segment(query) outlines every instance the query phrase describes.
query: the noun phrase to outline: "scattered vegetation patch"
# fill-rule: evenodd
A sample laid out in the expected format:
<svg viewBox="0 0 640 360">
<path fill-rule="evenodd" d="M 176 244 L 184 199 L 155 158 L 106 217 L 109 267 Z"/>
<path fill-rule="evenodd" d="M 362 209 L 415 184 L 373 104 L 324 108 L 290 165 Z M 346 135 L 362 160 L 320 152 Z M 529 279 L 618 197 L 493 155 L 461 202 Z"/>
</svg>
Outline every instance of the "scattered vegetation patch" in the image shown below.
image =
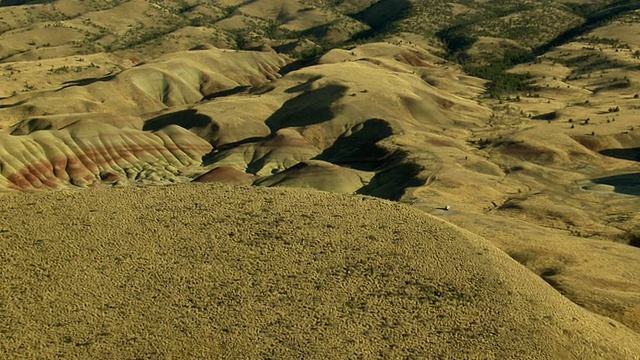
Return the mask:
<svg viewBox="0 0 640 360">
<path fill-rule="evenodd" d="M 608 3 L 578 4 L 572 7 L 573 11 L 585 19 L 583 23 L 565 31 L 544 45 L 540 46 L 535 50 L 536 54 L 541 54 L 551 49 L 574 39 L 584 34 L 613 19 L 635 10 L 640 9 L 640 3 L 635 0 L 619 0 Z"/>
<path fill-rule="evenodd" d="M 532 84 L 532 78 L 530 74 L 520 74 L 507 72 L 508 69 L 518 64 L 534 60 L 535 58 L 531 52 L 523 49 L 505 49 L 501 58 L 495 59 L 488 63 L 478 64 L 472 60 L 466 51 L 477 41 L 477 38 L 464 33 L 465 27 L 461 26 L 456 26 L 442 31 L 437 34 L 447 49 L 447 59 L 460 63 L 463 67 L 464 71 L 470 75 L 489 80 L 487 88 L 487 96 L 498 99 L 505 95 L 517 92 L 534 91 L 540 90 L 538 87 Z"/>
<path fill-rule="evenodd" d="M 536 12 L 536 7 L 530 3 L 486 2 L 481 5 L 475 2 L 464 4 L 480 11 L 460 16 L 452 25 L 437 32 L 436 35 L 446 49 L 447 59 L 460 63 L 468 74 L 489 80 L 487 96 L 498 99 L 505 95 L 518 92 L 541 90 L 538 86 L 533 85 L 529 74 L 514 74 L 506 71 L 515 65 L 536 60 L 535 56 L 544 53 L 552 48 L 583 35 L 597 26 L 631 11 L 640 8 L 640 3 L 634 1 L 620 0 L 594 4 L 574 4 L 558 7 L 553 4 L 544 4 L 549 7 L 544 13 Z M 529 50 L 522 48 L 507 49 L 502 57 L 498 56 L 485 63 L 479 63 L 470 56 L 468 51 L 476 42 L 479 36 L 489 36 L 514 40 L 521 44 L 527 44 L 538 35 L 547 40 Z M 598 44 L 604 44 L 627 49 L 628 45 L 619 40 L 593 37 L 585 40 L 594 45 L 593 51 Z M 540 19 L 548 18 L 552 14 L 567 18 L 549 25 L 548 19 L 539 24 Z M 609 68 L 615 65 L 605 58 L 594 57 L 591 62 L 599 61 Z M 613 88 L 619 89 L 626 84 L 616 84 Z M 579 73 L 570 75 L 576 77 L 583 75 Z M 572 59 L 574 63 L 584 59 Z"/>
<path fill-rule="evenodd" d="M 303 60 L 311 60 L 316 59 L 320 57 L 325 54 L 332 49 L 338 47 L 331 43 L 325 43 L 315 46 L 306 48 L 302 50 L 292 52 L 291 55 L 294 59 Z"/>
<path fill-rule="evenodd" d="M 487 87 L 487 95 L 493 98 L 500 99 L 503 95 L 518 92 L 524 92 L 539 91 L 539 86 L 532 84 L 532 78 L 530 74 L 511 73 L 506 71 L 515 65 L 534 60 L 533 56 L 530 52 L 518 50 L 506 50 L 502 58 L 483 65 L 467 65 L 463 64 L 463 68 L 468 74 L 486 79 L 490 81 Z"/>
</svg>

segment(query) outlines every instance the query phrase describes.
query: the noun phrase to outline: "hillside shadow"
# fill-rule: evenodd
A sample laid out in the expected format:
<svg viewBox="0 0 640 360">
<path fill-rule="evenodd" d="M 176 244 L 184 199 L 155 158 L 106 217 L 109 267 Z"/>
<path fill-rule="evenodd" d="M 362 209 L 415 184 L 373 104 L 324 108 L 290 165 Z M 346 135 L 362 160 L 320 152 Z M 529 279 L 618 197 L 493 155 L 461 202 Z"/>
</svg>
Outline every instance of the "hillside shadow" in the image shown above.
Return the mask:
<svg viewBox="0 0 640 360">
<path fill-rule="evenodd" d="M 312 27 L 299 31 L 299 36 L 305 38 L 310 37 L 318 39 L 322 39 L 326 37 L 327 36 L 330 29 L 331 23 L 319 25 Z"/>
<path fill-rule="evenodd" d="M 369 29 L 357 33 L 352 36 L 350 40 L 360 40 L 370 38 L 388 31 L 398 21 L 408 17 L 412 6 L 412 2 L 408 0 L 381 0 L 373 4 L 367 8 L 357 13 L 349 14 L 349 16 L 368 25 Z"/>
<path fill-rule="evenodd" d="M 170 125 L 177 125 L 189 130 L 194 127 L 198 127 L 215 126 L 211 121 L 211 118 L 205 115 L 197 113 L 197 110 L 193 109 L 188 109 L 167 114 L 161 115 L 155 118 L 145 121 L 143 128 L 144 131 L 156 131 Z"/>
<path fill-rule="evenodd" d="M 209 153 L 202 157 L 203 166 L 208 166 L 215 163 L 229 154 L 227 153 L 238 147 L 248 144 L 253 143 L 257 143 L 268 140 L 270 136 L 264 137 L 251 137 L 240 140 L 232 143 L 228 143 L 217 147 Z M 251 171 L 247 171 L 248 173 Z"/>
<path fill-rule="evenodd" d="M 311 85 L 316 81 L 322 78 L 322 75 L 317 75 L 310 78 L 306 81 L 303 83 L 293 86 L 289 88 L 285 89 L 285 93 L 287 93 L 291 94 L 306 91 L 311 91 Z"/>
<path fill-rule="evenodd" d="M 54 127 L 51 122 L 45 119 L 37 118 L 30 119 L 24 120 L 17 124 L 11 132 L 11 135 L 27 135 L 31 133 L 37 131 L 46 130 L 50 130 Z"/>
<path fill-rule="evenodd" d="M 299 95 L 287 101 L 265 121 L 266 125 L 270 128 L 272 133 L 276 132 L 280 129 L 290 127 L 298 127 L 321 123 L 331 120 L 335 115 L 332 107 L 334 103 L 343 97 L 346 92 L 347 87 L 335 84 L 330 84 L 323 87 L 310 91 L 306 91 Z"/>
<path fill-rule="evenodd" d="M 279 69 L 278 73 L 283 76 L 291 72 L 299 70 L 306 67 L 311 66 L 316 64 L 317 60 L 316 58 L 312 58 L 308 59 L 299 59 L 293 62 L 289 63 Z"/>
<path fill-rule="evenodd" d="M 108 76 L 89 78 L 87 78 L 76 80 L 67 81 L 62 83 L 63 86 L 59 89 L 55 90 L 58 91 L 71 87 L 78 86 L 84 86 L 92 84 L 98 82 L 106 82 L 112 80 L 117 76 L 115 75 L 108 75 Z"/>
<path fill-rule="evenodd" d="M 545 120 L 549 121 L 550 120 L 557 120 L 558 116 L 558 114 L 556 111 L 552 111 L 552 112 L 545 113 L 537 115 L 532 117 L 532 120 Z"/>
<path fill-rule="evenodd" d="M 406 158 L 406 154 L 396 153 L 398 163 L 384 170 L 380 171 L 373 177 L 369 183 L 357 191 L 358 194 L 368 195 L 395 201 L 400 200 L 404 194 L 407 188 L 421 186 L 425 184 L 425 180 L 419 176 L 423 170 L 422 166 L 409 162 L 400 162 L 402 158 Z"/>
<path fill-rule="evenodd" d="M 0 7 L 13 6 L 25 5 L 44 4 L 51 3 L 55 1 L 53 0 L 3 0 L 1 1 L 0 2 Z"/>
<path fill-rule="evenodd" d="M 392 135 L 393 131 L 389 123 L 381 119 L 370 119 L 359 125 L 361 128 L 347 136 L 341 136 L 328 148 L 315 158 L 316 159 L 359 170 L 368 171 L 375 171 L 381 168 L 390 161 L 392 153 L 376 144 L 380 141 Z"/>
<path fill-rule="evenodd" d="M 612 186 L 614 187 L 614 192 L 629 195 L 640 196 L 640 172 L 638 173 L 624 174 L 592 179 L 591 182 L 598 184 L 602 184 Z"/>
<path fill-rule="evenodd" d="M 241 85 L 236 87 L 229 89 L 211 93 L 204 96 L 201 100 L 201 101 L 205 101 L 210 100 L 215 98 L 229 96 L 238 94 L 243 93 L 249 90 L 252 87 L 249 85 Z"/>
<path fill-rule="evenodd" d="M 466 56 L 465 52 L 477 41 L 477 37 L 470 35 L 468 29 L 463 25 L 458 24 L 441 30 L 436 32 L 436 36 L 440 39 L 445 46 L 449 58 L 457 57 L 461 60 Z"/>
<path fill-rule="evenodd" d="M 618 159 L 636 161 L 640 161 L 640 147 L 635 148 L 627 148 L 609 149 L 601 150 L 599 153 L 606 156 L 613 157 Z"/>
<path fill-rule="evenodd" d="M 19 106 L 24 104 L 28 101 L 25 99 L 24 99 L 11 104 L 8 104 L 4 105 L 0 104 L 0 109 L 7 108 L 9 108 Z"/>
</svg>

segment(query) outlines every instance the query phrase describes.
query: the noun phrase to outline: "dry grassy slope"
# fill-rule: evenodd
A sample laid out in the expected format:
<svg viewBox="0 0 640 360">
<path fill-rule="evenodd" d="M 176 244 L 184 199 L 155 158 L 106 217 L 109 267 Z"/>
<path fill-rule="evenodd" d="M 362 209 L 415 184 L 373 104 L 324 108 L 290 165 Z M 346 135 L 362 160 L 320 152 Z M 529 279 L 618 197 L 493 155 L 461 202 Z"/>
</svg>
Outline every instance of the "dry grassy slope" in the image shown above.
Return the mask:
<svg viewBox="0 0 640 360">
<path fill-rule="evenodd" d="M 115 113 L 137 116 L 160 111 L 168 107 L 195 103 L 218 92 L 244 86 L 255 86 L 278 78 L 278 70 L 287 63 L 287 59 L 272 52 L 240 52 L 214 48 L 178 53 L 162 57 L 112 76 L 82 79 L 68 83 L 62 87 L 48 90 L 18 94 L 9 98 L 0 100 L 1 124 L 6 127 L 22 120 L 58 115 L 81 113 Z M 51 124 L 51 128 L 57 128 L 65 124 Z"/>
<path fill-rule="evenodd" d="M 0 8 L 0 26 L 4 23 L 4 29 L 0 30 L 0 73 L 4 79 L 0 97 L 10 96 L 14 92 L 19 93 L 56 87 L 60 84 L 74 80 L 115 74 L 141 62 L 152 60 L 163 54 L 187 50 L 199 45 L 212 43 L 220 47 L 235 47 L 231 34 L 223 32 L 215 24 L 224 16 L 220 8 L 203 1 L 190 1 L 190 5 L 203 4 L 194 7 L 188 12 L 182 12 L 175 2 L 162 1 L 154 2 L 140 0 L 105 2 L 93 1 L 63 0 L 52 3 Z M 191 23 L 198 19 L 202 24 Z"/>
<path fill-rule="evenodd" d="M 483 239 L 403 205 L 371 198 L 292 190 L 190 184 L 181 186 L 54 192 L 6 195 L 1 203 L 0 280 L 0 345 L 4 357 L 187 357 L 191 358 L 242 357 L 374 357 L 515 358 L 635 358 L 640 351 L 638 335 L 616 322 L 592 314 L 565 299 L 552 288 Z"/>
<path fill-rule="evenodd" d="M 379 7 L 372 1 L 337 2 L 282 0 L 275 2 L 269 0 L 212 2 L 195 0 L 177 2 L 137 0 L 103 2 L 103 1 L 60 0 L 43 4 L 4 7 L 0 8 L 0 59 L 7 71 L 3 74 L 15 83 L 9 94 L 41 87 L 30 83 L 31 77 L 25 72 L 49 70 L 48 80 L 88 77 L 96 74 L 115 73 L 142 61 L 147 61 L 163 54 L 186 50 L 205 43 L 211 43 L 224 48 L 250 46 L 265 43 L 294 51 L 314 47 L 313 42 L 341 42 L 372 28 L 356 18 L 370 22 L 376 33 L 378 25 L 374 12 Z M 438 44 L 434 32 L 460 22 L 492 19 L 495 23 L 487 29 L 472 28 L 469 33 L 509 38 L 529 46 L 531 41 L 544 42 L 576 22 L 576 17 L 559 1 L 537 0 L 529 4 L 503 0 L 499 3 L 473 2 L 445 2 L 440 0 L 424 2 L 399 1 L 391 10 L 404 8 L 406 4 L 412 4 L 410 12 L 394 14 L 400 18 L 399 29 L 427 35 L 433 44 Z M 544 26 L 531 27 L 514 18 L 533 18 Z M 41 64 L 42 69 L 25 69 L 25 63 Z M 550 13 L 563 15 L 553 21 L 547 21 Z M 95 56 L 105 51 L 111 56 Z M 511 28 L 517 28 L 518 32 L 510 33 Z M 312 42 L 298 40 L 308 38 Z M 378 3 L 393 3 L 387 0 Z"/>
<path fill-rule="evenodd" d="M 249 47 L 266 43 L 285 51 L 295 52 L 313 48 L 316 42 L 324 43 L 344 41 L 371 27 L 345 14 L 355 14 L 354 18 L 375 19 L 373 1 L 332 2 L 283 0 L 276 2 L 264 0 L 246 2 L 230 1 L 213 3 L 199 0 L 192 0 L 180 2 L 136 0 L 103 2 L 99 1 L 62 0 L 55 2 L 0 8 L 0 76 L 4 76 L 0 99 L 16 93 L 55 88 L 60 84 L 74 80 L 115 74 L 141 62 L 148 61 L 164 54 L 184 51 L 206 43 L 222 48 Z M 575 18 L 563 4 L 546 0 L 537 0 L 533 3 L 524 5 L 510 1 L 502 1 L 503 10 L 495 5 L 476 2 L 461 4 L 437 1 L 415 3 L 409 13 L 396 14 L 402 18 L 398 29 L 424 34 L 422 27 L 427 25 L 426 36 L 432 44 L 441 47 L 433 33 L 465 19 L 465 13 L 472 14 L 471 19 L 479 18 L 496 19 L 497 23 L 488 34 L 474 28 L 470 33 L 510 38 L 525 45 L 537 36 L 542 43 L 575 22 Z M 520 29 L 515 35 L 508 32 L 514 21 L 501 19 L 497 13 L 504 11 L 509 16 L 529 17 L 530 13 L 548 15 L 549 11 L 542 13 L 541 8 L 564 14 L 558 21 L 547 21 L 545 29 L 528 27 Z M 461 6 L 466 7 L 466 12 L 459 12 Z M 529 36 L 532 30 L 536 36 Z"/>
<path fill-rule="evenodd" d="M 274 45 L 297 41 L 299 35 L 290 32 L 326 27 L 326 32 L 319 37 L 326 39 L 344 40 L 366 27 L 345 15 L 346 8 L 341 10 L 323 2 L 286 0 L 276 2 L 263 0 L 246 2 L 230 1 L 215 2 L 192 0 L 182 2 L 135 0 L 102 2 L 98 1 L 62 0 L 43 4 L 6 7 L 0 8 L 0 58 L 4 62 L 37 61 L 68 56 L 98 53 L 104 51 L 113 52 L 124 59 L 130 59 L 135 62 L 154 58 L 162 54 L 185 50 L 204 43 L 213 43 L 220 47 L 246 46 L 266 41 Z M 114 66 L 111 61 L 95 63 L 104 68 Z M 353 12 L 363 7 L 354 4 Z M 320 34 L 311 30 L 310 37 Z"/>
<path fill-rule="evenodd" d="M 485 1 L 478 0 L 468 1 L 457 1 L 429 0 L 427 1 L 412 1 L 413 5 L 412 11 L 398 23 L 398 28 L 406 31 L 426 34 L 434 44 L 438 43 L 436 34 L 442 30 L 459 28 L 459 35 L 470 37 L 487 37 L 498 38 L 502 41 L 514 41 L 518 47 L 534 48 L 546 43 L 568 29 L 580 24 L 585 20 L 567 5 L 592 4 L 603 6 L 613 1 L 605 1 L 579 0 L 575 1 L 537 0 L 523 2 L 515 0 Z M 475 45 L 472 51 L 479 50 Z"/>
<path fill-rule="evenodd" d="M 123 129 L 102 123 L 89 120 L 80 120 L 60 130 L 38 131 L 22 136 L 0 135 L 0 156 L 2 163 L 0 182 L 2 188 L 16 190 L 51 189 L 75 186 L 84 187 L 104 183 L 123 185 L 128 181 L 156 184 L 190 180 L 187 176 L 202 164 L 202 157 L 211 151 L 211 145 L 199 137 L 178 126 L 168 126 L 153 133 L 132 129 Z"/>
<path fill-rule="evenodd" d="M 516 177 L 529 176 L 548 188 L 556 187 L 556 198 L 563 197 L 559 192 L 570 192 L 572 208 L 584 209 L 583 219 L 597 217 L 602 220 L 595 222 L 610 227 L 609 232 L 613 234 L 620 228 L 626 231 L 637 231 L 637 217 L 631 216 L 627 222 L 605 220 L 613 211 L 602 207 L 600 211 L 592 212 L 597 203 L 611 204 L 615 201 L 617 207 L 625 202 L 625 197 L 606 193 L 612 191 L 630 195 L 638 194 L 633 182 L 616 182 L 615 178 L 590 184 L 587 179 L 627 173 L 637 173 L 637 160 L 633 153 L 640 145 L 640 134 L 638 130 L 639 100 L 635 98 L 640 91 L 636 74 L 640 61 L 634 54 L 640 47 L 640 39 L 637 35 L 640 25 L 634 18 L 636 12 L 593 31 L 542 56 L 534 63 L 520 65 L 513 70 L 522 73 L 529 72 L 542 90 L 519 94 L 519 100 L 493 105 L 497 115 L 495 124 L 511 130 L 502 130 L 507 136 L 492 136 L 486 145 L 493 155 L 493 160 L 506 166 L 518 166 Z M 565 225 L 589 228 L 592 221 L 582 221 L 573 215 L 566 215 Z M 635 214 L 634 197 L 627 197 L 627 212 Z M 607 236 L 607 231 L 582 230 L 586 234 Z"/>
<path fill-rule="evenodd" d="M 638 130 L 637 78 L 636 70 L 640 63 L 633 54 L 640 49 L 638 11 L 544 54 L 536 62 L 519 65 L 513 71 L 531 74 L 542 90 L 510 95 L 509 99 L 483 102 L 494 111 L 490 127 L 474 129 L 471 139 L 484 163 L 468 157 L 478 165 L 477 171 L 489 172 L 492 166 L 500 170 L 492 181 L 466 185 L 461 179 L 472 178 L 475 174 L 445 165 L 438 178 L 429 188 L 417 190 L 416 206 L 444 216 L 462 227 L 485 235 L 536 273 L 543 275 L 566 296 L 589 309 L 620 320 L 640 330 L 637 303 L 640 292 L 635 283 L 639 250 L 626 244 L 637 244 L 640 205 L 637 200 L 639 179 L 637 162 L 640 137 Z M 460 212 L 453 215 L 434 209 L 448 203 Z"/>
<path fill-rule="evenodd" d="M 497 246 L 519 262 L 544 279 L 562 294 L 584 308 L 622 322 L 637 332 L 640 327 L 640 288 L 636 279 L 640 274 L 640 270 L 637 265 L 640 260 L 640 253 L 638 249 L 622 243 L 615 243 L 573 234 L 568 231 L 559 231 L 551 227 L 535 225 L 535 221 L 528 217 L 520 218 L 509 211 L 497 213 L 479 214 L 460 211 L 444 218 L 462 227 L 489 239 Z M 624 208 L 608 205 L 611 212 L 620 217 L 627 215 Z M 536 210 L 525 209 L 522 214 L 534 213 Z M 595 219 L 593 224 L 598 224 L 599 219 Z"/>
</svg>

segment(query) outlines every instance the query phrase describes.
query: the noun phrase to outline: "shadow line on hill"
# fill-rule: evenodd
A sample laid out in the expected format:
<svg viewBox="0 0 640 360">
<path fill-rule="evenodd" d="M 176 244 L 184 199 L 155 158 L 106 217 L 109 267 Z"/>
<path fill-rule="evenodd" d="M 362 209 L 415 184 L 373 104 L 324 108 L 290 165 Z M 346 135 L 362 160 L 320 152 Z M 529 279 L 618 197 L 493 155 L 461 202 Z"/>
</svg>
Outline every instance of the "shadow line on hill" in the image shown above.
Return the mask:
<svg viewBox="0 0 640 360">
<path fill-rule="evenodd" d="M 591 180 L 593 183 L 607 185 L 614 187 L 614 192 L 629 195 L 640 196 L 640 172 L 634 173 L 626 174 L 616 175 L 593 179 Z"/>
<path fill-rule="evenodd" d="M 143 126 L 143 131 L 156 131 L 170 125 L 177 125 L 187 129 L 195 127 L 215 126 L 210 117 L 206 115 L 198 113 L 196 109 L 188 109 L 185 110 L 164 114 L 146 121 Z"/>
<path fill-rule="evenodd" d="M 411 162 L 405 160 L 401 161 L 383 170 L 376 173 L 369 183 L 357 191 L 358 194 L 368 195 L 395 201 L 400 200 L 405 193 L 406 189 L 410 187 L 417 187 L 425 184 L 425 180 L 420 175 L 424 169 L 421 165 Z M 404 158 L 405 154 L 399 153 L 397 156 Z"/>
<path fill-rule="evenodd" d="M 215 98 L 229 96 L 242 93 L 245 92 L 251 88 L 251 85 L 242 85 L 229 89 L 216 92 L 205 95 L 201 100 L 201 101 L 205 101 L 210 100 Z"/>
<path fill-rule="evenodd" d="M 315 90 L 306 91 L 292 99 L 288 100 L 265 121 L 266 125 L 271 129 L 272 135 L 281 129 L 291 127 L 301 127 L 325 122 L 334 118 L 334 112 L 332 106 L 343 97 L 348 88 L 344 86 L 336 84 L 329 84 Z"/>
<path fill-rule="evenodd" d="M 351 130 L 348 134 L 344 134 L 337 138 L 332 145 L 314 159 L 330 162 L 334 164 L 364 171 L 376 171 L 386 166 L 391 162 L 395 162 L 400 160 L 388 150 L 378 145 L 378 142 L 393 135 L 393 131 L 389 123 L 384 120 L 374 118 L 357 125 L 358 130 Z"/>
<path fill-rule="evenodd" d="M 618 159 L 636 161 L 640 162 L 640 147 L 635 148 L 623 148 L 609 149 L 601 150 L 599 153 L 606 156 L 613 157 Z"/>
<path fill-rule="evenodd" d="M 22 105 L 26 103 L 27 102 L 26 98 L 25 100 L 21 100 L 11 104 L 4 105 L 0 104 L 0 109 L 7 108 L 9 108 Z"/>
<path fill-rule="evenodd" d="M 371 38 L 389 31 L 399 21 L 411 15 L 412 2 L 408 0 L 381 0 L 373 4 L 360 12 L 348 15 L 352 18 L 368 25 L 369 29 L 361 31 L 353 35 L 350 40 L 355 41 Z"/>
<path fill-rule="evenodd" d="M 70 87 L 79 86 L 85 86 L 98 82 L 106 82 L 112 80 L 117 76 L 115 75 L 108 75 L 108 76 L 89 78 L 67 81 L 62 83 L 62 87 L 55 91 L 59 91 Z"/>
</svg>

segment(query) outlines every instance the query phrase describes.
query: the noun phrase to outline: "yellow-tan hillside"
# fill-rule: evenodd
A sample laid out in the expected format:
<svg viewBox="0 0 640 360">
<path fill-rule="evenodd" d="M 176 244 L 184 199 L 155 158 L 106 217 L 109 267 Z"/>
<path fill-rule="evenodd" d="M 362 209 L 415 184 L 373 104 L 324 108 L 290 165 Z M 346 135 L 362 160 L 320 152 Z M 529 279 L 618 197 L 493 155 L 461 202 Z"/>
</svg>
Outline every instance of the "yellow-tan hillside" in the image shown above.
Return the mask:
<svg viewBox="0 0 640 360">
<path fill-rule="evenodd" d="M 577 306 L 484 239 L 404 205 L 362 196 L 346 196 L 301 190 L 240 187 L 206 184 L 186 184 L 164 187 L 126 188 L 5 195 L 0 206 L 2 217 L 0 251 L 0 312 L 1 345 L 2 357 L 64 357 L 115 358 L 166 357 L 211 358 L 245 357 L 256 358 L 438 357 L 455 358 L 632 358 L 640 352 L 640 337 L 620 323 L 593 314 Z"/>
</svg>

